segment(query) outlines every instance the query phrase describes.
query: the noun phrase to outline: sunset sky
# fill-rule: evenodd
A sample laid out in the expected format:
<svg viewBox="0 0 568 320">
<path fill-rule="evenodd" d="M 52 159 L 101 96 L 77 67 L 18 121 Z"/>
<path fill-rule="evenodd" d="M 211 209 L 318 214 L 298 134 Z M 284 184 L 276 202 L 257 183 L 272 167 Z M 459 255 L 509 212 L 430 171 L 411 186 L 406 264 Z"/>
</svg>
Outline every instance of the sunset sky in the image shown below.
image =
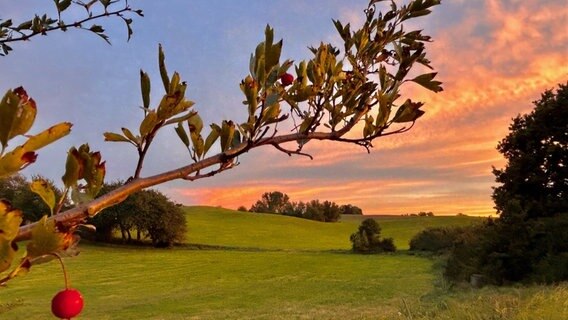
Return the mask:
<svg viewBox="0 0 568 320">
<path fill-rule="evenodd" d="M 405 92 L 415 100 L 424 100 L 426 113 L 409 133 L 378 139 L 370 155 L 361 147 L 328 142 L 310 142 L 304 150 L 314 156 L 314 161 L 303 157 L 290 157 L 269 147 L 256 149 L 239 158 L 239 167 L 214 177 L 193 182 L 172 182 L 158 187 L 172 199 L 188 205 L 211 205 L 236 209 L 240 204 L 249 207 L 265 192 L 277 190 L 286 193 L 294 201 L 318 199 L 360 206 L 366 214 L 397 214 L 431 211 L 438 215 L 462 213 L 472 215 L 495 215 L 491 195 L 495 183 L 491 166 L 501 167 L 506 163 L 494 147 L 507 133 L 512 117 L 530 111 L 542 92 L 568 80 L 568 6 L 565 0 L 446 0 L 429 16 L 413 20 L 408 28 L 424 29 L 435 41 L 427 46 L 429 58 L 444 84 L 443 93 L 433 94 L 415 87 Z M 309 57 L 308 46 L 318 45 L 320 41 L 339 43 L 331 18 L 360 25 L 368 0 L 304 0 L 270 1 L 194 0 L 131 1 L 131 7 L 143 9 L 146 17 L 134 19 L 132 40 L 126 43 L 126 30 L 117 20 L 102 21 L 114 45 L 110 46 L 97 37 L 81 31 L 60 32 L 14 45 L 14 53 L 0 59 L 0 88 L 1 92 L 23 85 L 38 104 L 38 119 L 31 132 L 38 132 L 57 122 L 68 121 L 75 123 L 71 135 L 39 152 L 38 162 L 24 171 L 26 175 L 39 173 L 60 182 L 68 148 L 87 142 L 107 160 L 107 180 L 126 179 L 134 173 L 136 151 L 127 145 L 104 142 L 102 132 L 119 131 L 121 127 L 137 128 L 142 116 L 140 109 L 139 69 L 147 70 L 153 81 L 152 101 L 156 101 L 163 94 L 157 68 L 157 46 L 162 42 L 170 74 L 176 69 L 189 84 L 187 95 L 207 123 L 230 119 L 243 122 L 246 112 L 238 84 L 247 74 L 250 54 L 261 40 L 267 23 L 275 28 L 276 37 L 284 39 L 283 57 L 299 61 Z M 162 131 L 150 153 L 142 175 L 146 176 L 188 164 L 190 159 L 173 130 Z M 34 13 L 54 12 L 51 1 L 21 0 L 0 3 L 0 19 L 12 18 L 17 24 L 32 17 Z M 72 12 L 65 22 L 81 15 Z"/>
</svg>

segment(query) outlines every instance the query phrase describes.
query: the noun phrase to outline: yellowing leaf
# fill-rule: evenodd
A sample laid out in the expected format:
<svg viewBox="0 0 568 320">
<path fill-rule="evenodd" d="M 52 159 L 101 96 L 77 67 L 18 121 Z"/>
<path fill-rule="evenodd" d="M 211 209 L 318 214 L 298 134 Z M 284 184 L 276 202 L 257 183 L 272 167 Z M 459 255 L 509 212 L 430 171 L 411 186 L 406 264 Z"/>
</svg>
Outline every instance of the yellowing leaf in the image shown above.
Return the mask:
<svg viewBox="0 0 568 320">
<path fill-rule="evenodd" d="M 191 134 L 192 133 L 200 134 L 203 128 L 203 122 L 200 116 L 197 113 L 188 119 L 188 123 Z"/>
<path fill-rule="evenodd" d="M 9 140 L 14 137 L 26 133 L 31 127 L 35 119 L 36 113 L 36 102 L 28 96 L 26 91 L 21 86 L 13 90 L 8 90 L 0 102 L 0 142 L 4 148 L 7 146 Z"/>
<path fill-rule="evenodd" d="M 154 111 L 149 111 L 148 113 L 141 123 L 139 129 L 140 133 L 142 137 L 146 136 L 155 127 L 158 122 L 158 118 L 156 112 Z"/>
<path fill-rule="evenodd" d="M 185 130 L 183 127 L 183 123 L 179 121 L 178 126 L 175 127 L 175 130 L 178 135 L 186 147 L 189 147 L 189 139 Z"/>
<path fill-rule="evenodd" d="M 10 133 L 18 108 L 19 98 L 12 90 L 8 90 L 5 94 L 0 102 L 0 142 L 3 147 L 6 147 L 10 138 Z"/>
<path fill-rule="evenodd" d="M 10 267 L 17 249 L 17 246 L 12 241 L 8 241 L 3 239 L 0 239 L 0 272 L 2 272 L 6 270 Z"/>
<path fill-rule="evenodd" d="M 104 135 L 105 141 L 116 142 L 130 142 L 130 140 L 123 136 L 119 134 L 110 132 L 106 132 L 102 135 Z"/>
<path fill-rule="evenodd" d="M 67 122 L 63 122 L 53 126 L 46 130 L 38 134 L 33 136 L 28 139 L 23 146 L 28 151 L 34 151 L 39 149 L 69 134 L 72 124 Z"/>
<path fill-rule="evenodd" d="M 31 264 L 29 260 L 25 258 L 24 258 L 18 266 L 13 270 L 5 277 L 1 279 L 0 280 L 0 286 L 3 286 L 9 280 L 17 276 L 24 275 L 28 272 L 31 266 Z"/>
<path fill-rule="evenodd" d="M 13 259 L 15 253 L 18 247 L 11 241 L 17 236 L 20 225 L 22 221 L 22 213 L 18 210 L 13 210 L 8 202 L 4 200 L 0 200 L 0 272 L 1 272 L 9 268 Z"/>
<path fill-rule="evenodd" d="M 47 181 L 42 179 L 38 179 L 33 181 L 30 186 L 30 188 L 34 193 L 38 194 L 41 198 L 48 206 L 50 209 L 52 215 L 53 213 L 53 209 L 56 201 L 55 194 L 53 190 Z"/>
<path fill-rule="evenodd" d="M 121 129 L 123 133 L 128 139 L 137 144 L 138 144 L 139 139 L 135 136 L 134 135 L 128 128 L 123 127 Z"/>
<path fill-rule="evenodd" d="M 19 98 L 19 103 L 17 108 L 17 112 L 10 132 L 9 139 L 18 135 L 25 134 L 31 127 L 34 123 L 37 111 L 36 105 L 35 101 L 28 96 L 26 92 L 22 87 L 18 87 L 13 91 Z"/>
<path fill-rule="evenodd" d="M 34 151 L 26 151 L 23 146 L 18 146 L 13 150 L 0 158 L 0 177 L 8 176 L 24 168 L 28 165 L 35 162 L 37 155 Z"/>
<path fill-rule="evenodd" d="M 56 252 L 64 249 L 65 247 L 64 234 L 57 232 L 54 220 L 47 220 L 47 216 L 43 216 L 32 230 L 32 239 L 27 245 L 27 256 L 31 259 Z"/>
</svg>

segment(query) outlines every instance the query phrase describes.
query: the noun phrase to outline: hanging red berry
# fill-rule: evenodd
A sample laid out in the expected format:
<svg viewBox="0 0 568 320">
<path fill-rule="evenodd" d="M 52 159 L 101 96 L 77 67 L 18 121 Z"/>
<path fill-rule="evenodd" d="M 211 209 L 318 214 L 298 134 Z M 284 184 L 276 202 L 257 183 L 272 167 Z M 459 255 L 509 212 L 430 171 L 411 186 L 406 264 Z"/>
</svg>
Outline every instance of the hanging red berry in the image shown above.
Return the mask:
<svg viewBox="0 0 568 320">
<path fill-rule="evenodd" d="M 78 290 L 74 289 L 64 289 L 56 294 L 53 298 L 51 306 L 52 312 L 56 317 L 63 319 L 70 319 L 78 315 L 82 310 L 84 305 L 84 301 L 82 295 Z"/>
</svg>

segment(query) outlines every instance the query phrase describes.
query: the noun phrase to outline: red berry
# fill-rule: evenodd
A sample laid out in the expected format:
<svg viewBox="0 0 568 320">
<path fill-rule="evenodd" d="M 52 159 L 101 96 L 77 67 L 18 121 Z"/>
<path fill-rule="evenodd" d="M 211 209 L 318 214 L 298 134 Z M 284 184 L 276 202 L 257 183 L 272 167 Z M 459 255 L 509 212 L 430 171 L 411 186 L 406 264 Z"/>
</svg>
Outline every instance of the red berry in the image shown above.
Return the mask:
<svg viewBox="0 0 568 320">
<path fill-rule="evenodd" d="M 83 298 L 78 290 L 72 289 L 66 289 L 59 292 L 53 297 L 51 306 L 53 314 L 57 317 L 63 319 L 69 319 L 78 315 L 82 311 L 84 303 Z"/>
<path fill-rule="evenodd" d="M 293 75 L 292 75 L 288 73 L 284 73 L 280 78 L 282 85 L 285 86 L 291 85 L 293 83 L 294 79 Z"/>
</svg>

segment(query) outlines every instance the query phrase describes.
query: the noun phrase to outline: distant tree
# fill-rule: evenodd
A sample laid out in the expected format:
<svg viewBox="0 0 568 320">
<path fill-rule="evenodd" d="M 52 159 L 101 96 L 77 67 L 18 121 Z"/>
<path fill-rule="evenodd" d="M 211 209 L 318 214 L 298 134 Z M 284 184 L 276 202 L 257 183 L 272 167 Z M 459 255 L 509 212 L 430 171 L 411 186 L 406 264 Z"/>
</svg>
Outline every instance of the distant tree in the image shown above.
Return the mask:
<svg viewBox="0 0 568 320">
<path fill-rule="evenodd" d="M 363 213 L 362 209 L 356 206 L 349 204 L 345 205 L 341 205 L 339 209 L 341 214 L 350 215 L 362 215 Z"/>
<path fill-rule="evenodd" d="M 304 217 L 307 219 L 324 222 L 325 221 L 325 217 L 322 204 L 321 204 L 319 200 L 312 200 L 306 203 L 306 211 Z"/>
<path fill-rule="evenodd" d="M 362 221 L 357 231 L 350 236 L 350 240 L 352 243 L 352 248 L 355 253 L 368 253 L 391 252 L 397 251 L 392 238 L 380 239 L 381 227 L 373 218 L 369 218 Z"/>
<path fill-rule="evenodd" d="M 238 207 L 237 210 L 238 211 L 244 212 L 248 212 L 248 210 L 244 205 L 243 207 L 242 205 Z"/>
<path fill-rule="evenodd" d="M 337 222 L 340 218 L 340 207 L 334 202 L 329 201 L 325 201 L 320 205 L 322 205 L 322 209 L 324 217 L 324 221 L 327 222 Z"/>
<path fill-rule="evenodd" d="M 103 241 L 111 241 L 115 231 L 120 231 L 122 241 L 126 242 L 130 242 L 134 241 L 133 232 L 136 232 L 136 240 L 140 241 L 145 238 L 149 238 L 154 246 L 159 247 L 168 247 L 176 243 L 183 241 L 187 229 L 186 225 L 185 216 L 181 208 L 171 201 L 164 195 L 157 191 L 149 189 L 131 195 L 123 202 L 115 206 L 108 208 L 90 220 L 90 221 L 96 228 L 97 239 Z M 101 192 L 104 194 L 112 191 L 123 185 L 122 181 L 104 185 Z"/>
<path fill-rule="evenodd" d="M 23 214 L 23 223 L 27 222 L 36 221 L 44 215 L 49 215 L 51 210 L 38 194 L 32 191 L 30 183 L 27 178 L 20 174 L 10 176 L 0 179 L 0 199 L 8 200 L 14 208 L 21 210 Z M 61 200 L 62 194 L 61 190 L 54 186 L 53 181 L 40 175 L 32 175 L 32 181 L 41 181 L 50 186 L 54 193 L 54 200 L 56 204 Z M 65 209 L 69 202 L 65 201 L 61 204 Z"/>
<path fill-rule="evenodd" d="M 297 217 L 304 218 L 306 213 L 307 207 L 306 203 L 305 203 L 301 201 L 299 202 L 289 202 L 286 206 L 284 210 L 285 215 Z"/>
<path fill-rule="evenodd" d="M 515 215 L 522 219 L 532 219 L 540 217 L 549 217 L 568 212 L 568 83 L 560 86 L 555 95 L 551 90 L 543 93 L 540 100 L 534 102 L 535 108 L 531 113 L 515 117 L 509 128 L 510 132 L 499 144 L 497 148 L 507 161 L 505 169 L 493 169 L 497 181 L 500 185 L 494 189 L 493 198 L 498 212 L 503 222 L 515 220 Z M 516 210 L 516 206 L 511 203 L 516 201 L 522 210 Z"/>
<path fill-rule="evenodd" d="M 256 202 L 250 209 L 251 213 L 252 212 L 284 214 L 286 207 L 289 203 L 289 199 L 288 195 L 278 191 L 274 191 L 272 192 L 267 192 L 262 195 L 261 199 Z"/>
<path fill-rule="evenodd" d="M 143 230 L 146 235 L 152 242 L 155 247 L 163 248 L 172 246 L 174 244 L 183 242 L 187 229 L 185 216 L 182 210 L 178 207 L 163 194 L 155 190 L 147 189 L 133 195 L 139 208 L 142 210 L 136 213 L 139 217 L 136 221 L 137 230 Z"/>
</svg>

